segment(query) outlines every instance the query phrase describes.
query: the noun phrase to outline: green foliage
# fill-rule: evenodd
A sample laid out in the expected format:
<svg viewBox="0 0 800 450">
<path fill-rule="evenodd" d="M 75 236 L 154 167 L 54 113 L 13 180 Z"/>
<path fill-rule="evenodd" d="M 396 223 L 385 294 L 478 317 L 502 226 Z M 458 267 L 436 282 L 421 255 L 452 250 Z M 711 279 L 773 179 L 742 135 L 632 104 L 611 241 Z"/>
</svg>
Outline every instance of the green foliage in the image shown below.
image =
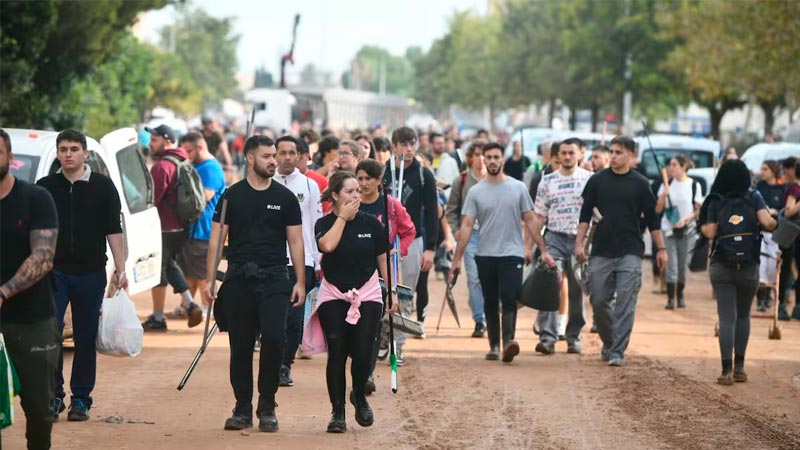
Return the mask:
<svg viewBox="0 0 800 450">
<path fill-rule="evenodd" d="M 261 68 L 256 69 L 254 77 L 254 88 L 270 88 L 274 87 L 274 80 L 272 74 L 263 67 L 259 67 Z"/>
<path fill-rule="evenodd" d="M 386 50 L 377 46 L 365 45 L 358 51 L 352 63 L 355 67 L 357 80 L 353 79 L 354 75 L 350 73 L 343 74 L 342 82 L 349 87 L 357 87 L 353 84 L 357 81 L 360 88 L 367 91 L 378 92 L 380 87 L 381 65 L 385 63 L 386 79 L 386 93 L 396 95 L 411 95 L 411 80 L 412 70 L 408 58 L 391 54 Z M 410 49 L 411 58 L 415 57 L 414 50 Z"/>
<path fill-rule="evenodd" d="M 2 58 L 0 69 L 0 118 L 5 126 L 15 126 L 44 128 L 62 124 L 62 118 L 70 115 L 68 105 L 61 105 L 75 83 L 97 68 L 118 51 L 120 44 L 129 33 L 128 28 L 140 12 L 164 6 L 168 0 L 142 0 L 134 2 L 121 0 L 108 0 L 101 2 L 78 2 L 62 0 L 0 2 L 0 51 Z"/>
<path fill-rule="evenodd" d="M 200 91 L 202 107 L 206 108 L 214 106 L 224 98 L 232 94 L 237 85 L 235 76 L 237 68 L 236 49 L 240 36 L 233 34 L 233 23 L 231 18 L 216 18 L 199 9 L 181 8 L 179 18 L 176 24 L 167 26 L 160 30 L 161 46 L 166 49 L 171 49 L 173 58 L 165 63 L 184 67 Z"/>
</svg>

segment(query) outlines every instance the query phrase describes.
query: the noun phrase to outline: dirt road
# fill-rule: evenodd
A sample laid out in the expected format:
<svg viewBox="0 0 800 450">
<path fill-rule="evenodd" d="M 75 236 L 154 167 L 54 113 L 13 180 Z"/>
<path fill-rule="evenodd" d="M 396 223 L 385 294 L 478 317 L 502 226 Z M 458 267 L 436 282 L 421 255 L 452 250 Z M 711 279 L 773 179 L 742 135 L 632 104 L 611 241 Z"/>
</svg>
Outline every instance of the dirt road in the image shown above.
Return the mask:
<svg viewBox="0 0 800 450">
<path fill-rule="evenodd" d="M 372 428 L 359 428 L 348 407 L 348 432 L 342 436 L 325 434 L 330 408 L 325 390 L 324 355 L 296 362 L 293 372 L 296 386 L 278 391 L 280 430 L 277 434 L 226 432 L 221 429 L 234 404 L 228 380 L 227 335 L 217 335 L 184 391 L 175 389 L 201 341 L 202 327 L 188 330 L 183 322 L 171 321 L 168 334 L 146 335 L 144 352 L 138 358 L 124 359 L 100 356 L 92 419 L 87 423 L 58 422 L 53 429 L 54 449 L 331 449 L 417 448 L 422 449 L 796 449 L 800 448 L 800 320 L 782 324 L 783 340 L 767 340 L 768 319 L 754 319 L 747 364 L 750 381 L 727 388 L 714 384 L 720 369 L 717 342 L 712 333 L 716 315 L 706 276 L 694 276 L 688 288 L 687 310 L 664 311 L 662 297 L 651 294 L 648 276 L 639 301 L 635 328 L 625 368 L 609 368 L 599 360 L 599 338 L 585 329 L 583 355 L 567 355 L 565 342 L 558 343 L 556 355 L 542 356 L 532 352 L 537 341 L 531 330 L 535 312 L 525 309 L 519 315 L 517 336 L 523 351 L 511 365 L 483 360 L 488 342 L 468 337 L 472 328 L 463 280 L 455 291 L 464 328 L 458 329 L 447 311 L 439 335 L 434 334 L 443 290 L 442 282 L 431 282 L 432 307 L 427 322 L 428 339 L 408 341 L 406 366 L 400 369 L 400 392 L 394 396 L 388 388 L 389 369 L 381 363 L 377 374 L 378 392 L 370 399 L 377 421 Z M 24 449 L 24 418 L 3 433 L 3 449 Z M 149 295 L 134 298 L 142 317 L 149 312 Z M 68 350 L 65 366 L 67 380 L 72 357 Z M 109 417 L 123 418 L 126 423 L 107 423 Z M 178 304 L 175 297 L 167 305 Z"/>
</svg>

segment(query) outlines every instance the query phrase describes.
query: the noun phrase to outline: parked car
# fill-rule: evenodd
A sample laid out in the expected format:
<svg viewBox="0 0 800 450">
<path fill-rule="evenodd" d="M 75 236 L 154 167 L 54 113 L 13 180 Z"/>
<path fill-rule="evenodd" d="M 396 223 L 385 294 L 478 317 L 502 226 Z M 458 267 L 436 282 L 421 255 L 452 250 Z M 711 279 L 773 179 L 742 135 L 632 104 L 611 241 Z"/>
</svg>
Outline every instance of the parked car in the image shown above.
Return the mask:
<svg viewBox="0 0 800 450">
<path fill-rule="evenodd" d="M 635 141 L 639 144 L 639 155 L 642 172 L 652 181 L 661 181 L 661 175 L 657 167 L 664 167 L 674 155 L 682 154 L 690 158 L 694 164 L 694 168 L 688 171 L 688 175 L 700 183 L 703 195 L 707 195 L 716 175 L 720 146 L 719 141 L 675 135 L 655 134 L 650 136 L 649 142 L 647 137 L 636 137 Z M 649 146 L 652 142 L 652 152 Z"/>
<path fill-rule="evenodd" d="M 129 283 L 128 293 L 132 295 L 149 289 L 159 283 L 161 262 L 161 226 L 154 200 L 153 182 L 137 143 L 137 132 L 132 128 L 123 128 L 105 135 L 100 141 L 87 137 L 89 156 L 87 163 L 93 172 L 98 172 L 111 178 L 120 194 L 123 232 L 125 237 L 126 263 L 126 273 Z M 9 169 L 15 177 L 33 183 L 43 177 L 56 172 L 61 165 L 56 157 L 56 138 L 59 133 L 52 131 L 6 129 L 10 137 L 14 158 Z M 106 267 L 110 279 L 114 269 L 111 249 L 107 247 L 108 261 Z M 71 320 L 66 316 L 65 321 L 64 337 L 71 337 Z"/>
</svg>

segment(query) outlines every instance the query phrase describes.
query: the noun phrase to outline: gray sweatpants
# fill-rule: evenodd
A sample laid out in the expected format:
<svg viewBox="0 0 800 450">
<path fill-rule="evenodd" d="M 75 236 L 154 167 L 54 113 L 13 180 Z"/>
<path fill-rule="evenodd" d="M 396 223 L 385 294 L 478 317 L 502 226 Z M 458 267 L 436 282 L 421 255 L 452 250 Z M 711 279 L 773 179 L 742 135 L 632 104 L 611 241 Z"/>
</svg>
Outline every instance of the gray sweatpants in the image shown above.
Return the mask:
<svg viewBox="0 0 800 450">
<path fill-rule="evenodd" d="M 688 256 L 690 251 L 693 247 L 696 235 L 694 233 L 690 234 L 685 233 L 679 237 L 673 235 L 665 237 L 665 243 L 668 256 L 668 262 L 665 274 L 666 283 L 674 284 L 678 283 L 685 284 L 686 280 L 686 273 L 688 265 Z"/>
<path fill-rule="evenodd" d="M 642 258 L 635 255 L 626 255 L 618 258 L 609 258 L 594 256 L 590 258 L 588 268 L 590 299 L 594 313 L 594 320 L 603 344 L 602 355 L 610 357 L 624 357 L 624 353 L 629 343 L 634 322 L 635 311 L 638 293 L 641 287 L 642 267 Z M 617 295 L 615 302 L 613 297 L 615 291 Z"/>
<path fill-rule="evenodd" d="M 548 232 L 544 237 L 547 250 L 562 268 L 563 272 L 567 277 L 568 282 L 569 306 L 569 316 L 566 331 L 566 338 L 569 343 L 580 341 L 580 333 L 585 323 L 585 312 L 582 291 L 575 278 L 572 268 L 571 259 L 575 246 L 575 236 L 560 233 Z M 540 331 L 540 342 L 547 343 L 555 343 L 558 338 L 558 311 L 540 311 L 537 316 L 537 324 Z"/>
</svg>

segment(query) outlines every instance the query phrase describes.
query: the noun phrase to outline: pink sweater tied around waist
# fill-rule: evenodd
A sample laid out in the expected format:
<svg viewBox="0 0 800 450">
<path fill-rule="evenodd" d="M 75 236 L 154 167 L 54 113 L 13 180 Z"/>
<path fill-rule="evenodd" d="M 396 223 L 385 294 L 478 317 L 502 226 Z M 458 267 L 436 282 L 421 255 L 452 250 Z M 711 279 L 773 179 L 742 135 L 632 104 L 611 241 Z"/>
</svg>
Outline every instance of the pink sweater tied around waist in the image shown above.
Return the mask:
<svg viewBox="0 0 800 450">
<path fill-rule="evenodd" d="M 382 303 L 382 295 L 377 270 L 371 277 L 360 289 L 351 289 L 344 293 L 324 278 L 320 284 L 317 303 L 305 327 L 302 342 L 303 353 L 307 355 L 322 353 L 327 351 L 325 336 L 319 319 L 318 312 L 320 306 L 326 302 L 334 300 L 344 300 L 351 304 L 344 321 L 352 325 L 357 324 L 361 316 L 360 309 L 361 303 L 367 301 Z"/>
</svg>

